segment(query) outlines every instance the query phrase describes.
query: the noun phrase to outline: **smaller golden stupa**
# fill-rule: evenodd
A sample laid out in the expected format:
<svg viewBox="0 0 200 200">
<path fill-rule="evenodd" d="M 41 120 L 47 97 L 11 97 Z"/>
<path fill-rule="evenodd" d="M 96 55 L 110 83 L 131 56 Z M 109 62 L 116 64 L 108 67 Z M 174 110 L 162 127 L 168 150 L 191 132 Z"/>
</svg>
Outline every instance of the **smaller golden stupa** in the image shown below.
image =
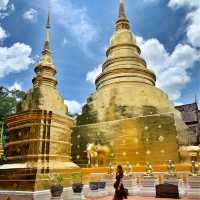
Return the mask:
<svg viewBox="0 0 200 200">
<path fill-rule="evenodd" d="M 69 170 L 79 168 L 71 160 L 71 129 L 74 125 L 73 119 L 67 115 L 67 108 L 62 97 L 56 89 L 57 81 L 55 77 L 56 73 L 56 69 L 53 63 L 50 47 L 50 15 L 49 13 L 46 29 L 45 43 L 39 63 L 35 68 L 36 75 L 33 79 L 33 88 L 29 90 L 24 99 L 19 104 L 17 107 L 17 114 L 7 117 L 5 123 L 7 127 L 5 132 L 7 140 L 4 152 L 5 159 L 4 164 L 0 166 L 0 190 L 25 191 L 35 191 L 47 189 L 54 183 L 50 182 L 49 176 L 56 173 L 64 176 L 65 180 L 63 185 L 67 186 L 69 181 L 66 177 Z"/>
</svg>

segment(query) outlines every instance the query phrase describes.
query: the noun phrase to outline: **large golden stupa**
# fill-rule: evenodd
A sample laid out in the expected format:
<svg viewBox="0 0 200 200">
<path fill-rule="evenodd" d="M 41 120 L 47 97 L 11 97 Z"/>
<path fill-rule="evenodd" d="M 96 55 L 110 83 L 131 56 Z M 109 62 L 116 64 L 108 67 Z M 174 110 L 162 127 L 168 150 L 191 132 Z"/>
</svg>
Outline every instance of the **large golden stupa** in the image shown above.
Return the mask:
<svg viewBox="0 0 200 200">
<path fill-rule="evenodd" d="M 107 58 L 102 67 L 102 73 L 96 78 L 96 91 L 87 99 L 87 103 L 83 108 L 82 113 L 77 120 L 77 126 L 74 128 L 72 141 L 73 145 L 72 150 L 72 156 L 74 161 L 81 166 L 107 166 L 111 162 L 115 164 L 119 163 L 124 164 L 128 162 L 135 165 L 144 165 L 146 161 L 150 161 L 155 165 L 162 165 L 168 160 L 173 160 L 177 163 L 181 162 L 178 151 L 179 146 L 187 142 L 185 139 L 185 125 L 182 120 L 179 113 L 163 91 L 155 86 L 156 76 L 153 71 L 147 68 L 146 62 L 140 55 L 141 51 L 137 44 L 135 35 L 130 29 L 130 25 L 125 13 L 124 1 L 120 0 L 119 16 L 117 20 L 115 30 L 111 38 L 109 47 L 106 53 Z"/>
<path fill-rule="evenodd" d="M 66 187 L 69 183 L 67 178 L 70 170 L 79 168 L 71 160 L 71 129 L 74 125 L 74 121 L 71 117 L 67 115 L 67 108 L 62 97 L 56 89 L 57 81 L 55 77 L 56 73 L 56 68 L 53 62 L 50 47 L 50 16 L 49 14 L 46 30 L 45 44 L 39 63 L 35 68 L 35 72 L 36 74 L 32 81 L 33 83 L 33 88 L 29 90 L 22 102 L 19 103 L 16 114 L 7 117 L 5 122 L 6 126 L 4 137 L 7 141 L 4 151 L 4 164 L 0 166 L 0 190 L 6 190 L 35 191 L 47 189 L 53 184 L 48 176 L 55 174 L 63 175 L 65 179 L 64 184 Z"/>
</svg>

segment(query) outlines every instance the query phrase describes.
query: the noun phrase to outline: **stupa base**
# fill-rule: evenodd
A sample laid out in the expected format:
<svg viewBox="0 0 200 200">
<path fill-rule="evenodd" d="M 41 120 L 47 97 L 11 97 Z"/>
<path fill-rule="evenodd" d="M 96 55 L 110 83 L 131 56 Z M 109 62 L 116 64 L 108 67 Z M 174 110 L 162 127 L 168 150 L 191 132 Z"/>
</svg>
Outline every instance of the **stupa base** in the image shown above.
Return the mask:
<svg viewBox="0 0 200 200">
<path fill-rule="evenodd" d="M 128 194 L 132 196 L 134 196 L 138 194 L 139 193 L 139 189 L 137 185 L 137 181 L 135 177 L 125 177 L 123 181 L 124 187 L 128 189 Z"/>
<path fill-rule="evenodd" d="M 158 185 L 158 179 L 157 179 L 153 176 L 144 176 L 142 180 L 141 179 L 141 184 L 140 188 L 139 193 L 140 196 L 153 197 L 157 196 L 156 195 L 156 191 L 155 187 L 157 183 Z"/>
<path fill-rule="evenodd" d="M 171 184 L 177 186 L 179 186 L 181 184 L 181 180 L 177 178 L 179 177 L 176 176 L 167 176 L 166 178 L 165 176 L 164 183 L 165 184 Z"/>
<path fill-rule="evenodd" d="M 39 167 L 38 168 L 34 167 L 30 168 L 27 167 L 27 163 L 9 164 L 5 164 L 1 166 L 0 167 L 0 190 L 11 191 L 25 191 L 30 192 L 43 191 L 48 189 L 53 185 L 52 180 L 50 180 L 50 176 L 59 175 L 63 176 L 64 179 L 63 184 L 65 187 L 69 187 L 71 184 L 71 180 L 69 177 L 69 173 L 70 175 L 71 171 L 79 170 L 78 166 L 71 162 L 64 162 L 62 163 L 54 163 L 54 167 L 53 168 L 53 163 L 50 163 L 48 167 L 43 168 Z M 62 164 L 60 167 L 58 165 Z"/>
<path fill-rule="evenodd" d="M 45 200 L 49 200 L 51 199 L 51 195 L 49 190 L 40 191 L 36 192 L 19 191 L 1 191 L 0 189 L 0 199 L 3 200 L 9 200 L 7 199 L 14 200 L 42 200 L 40 199 Z"/>
</svg>

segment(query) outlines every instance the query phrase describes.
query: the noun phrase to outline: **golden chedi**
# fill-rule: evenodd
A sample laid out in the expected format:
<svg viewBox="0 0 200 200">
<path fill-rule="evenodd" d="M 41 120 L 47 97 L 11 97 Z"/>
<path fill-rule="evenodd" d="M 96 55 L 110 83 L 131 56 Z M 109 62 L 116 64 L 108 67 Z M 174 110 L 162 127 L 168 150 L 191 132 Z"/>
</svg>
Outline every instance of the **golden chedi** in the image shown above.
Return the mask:
<svg viewBox="0 0 200 200">
<path fill-rule="evenodd" d="M 54 183 L 50 183 L 49 174 L 61 174 L 66 178 L 68 171 L 77 167 L 78 166 L 71 162 L 71 127 L 74 126 L 74 122 L 72 118 L 67 115 L 67 108 L 64 103 L 64 99 L 60 95 L 56 88 L 57 82 L 55 77 L 56 73 L 56 69 L 53 63 L 50 47 L 50 16 L 49 14 L 46 30 L 45 44 L 39 63 L 35 68 L 36 75 L 33 79 L 33 87 L 26 95 L 24 99 L 17 107 L 17 114 L 7 117 L 6 122 L 5 121 L 7 127 L 6 132 L 7 143 L 4 151 L 5 163 L 0 166 L 0 189 L 5 190 L 36 191 L 48 188 Z M 67 185 L 68 183 L 66 179 L 64 184 Z"/>
<path fill-rule="evenodd" d="M 168 160 L 174 160 L 176 163 L 181 161 L 178 152 L 178 138 L 180 144 L 184 143 L 185 126 L 178 111 L 174 107 L 164 92 L 155 86 L 156 78 L 154 72 L 147 68 L 146 62 L 140 55 L 140 49 L 137 44 L 135 35 L 130 31 L 130 25 L 125 13 L 124 2 L 120 0 L 119 16 L 116 23 L 116 28 L 111 38 L 109 47 L 106 53 L 107 58 L 102 67 L 102 73 L 96 78 L 96 92 L 89 97 L 86 104 L 83 108 L 82 113 L 77 120 L 77 127 L 74 129 L 73 138 L 72 156 L 74 161 L 81 166 L 108 166 L 109 162 L 117 164 L 120 163 L 125 165 L 127 161 L 134 165 L 144 165 L 148 160 L 154 165 L 164 164 Z"/>
</svg>

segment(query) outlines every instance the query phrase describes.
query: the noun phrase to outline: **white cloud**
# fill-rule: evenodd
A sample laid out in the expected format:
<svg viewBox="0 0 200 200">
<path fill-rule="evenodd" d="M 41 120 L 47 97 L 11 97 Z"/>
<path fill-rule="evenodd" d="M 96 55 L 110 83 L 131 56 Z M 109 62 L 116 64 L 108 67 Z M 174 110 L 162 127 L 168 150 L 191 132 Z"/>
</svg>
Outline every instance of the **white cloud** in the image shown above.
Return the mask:
<svg viewBox="0 0 200 200">
<path fill-rule="evenodd" d="M 185 19 L 187 22 L 187 24 L 185 28 L 186 31 L 187 41 L 190 44 L 195 48 L 196 48 L 196 51 L 199 51 L 200 43 L 200 33 L 199 35 L 200 29 L 200 22 L 199 18 L 200 14 L 200 0 L 170 0 L 168 4 L 168 6 L 175 10 L 176 9 L 183 7 L 187 8 L 187 12 Z M 189 60 L 189 55 L 188 58 Z"/>
<path fill-rule="evenodd" d="M 10 0 L 0 0 L 0 19 L 2 19 L 6 17 L 10 14 L 10 12 L 14 11 L 15 7 L 14 8 L 14 4 L 10 4 L 9 1 Z"/>
<path fill-rule="evenodd" d="M 0 26 L 0 41 L 3 41 L 7 36 L 7 34 L 5 30 Z"/>
<path fill-rule="evenodd" d="M 84 51 L 88 53 L 88 45 L 96 39 L 97 35 L 96 28 L 92 23 L 90 17 L 88 16 L 87 9 L 85 8 L 76 8 L 70 0 L 67 1 L 63 0 L 51 0 L 52 5 L 51 6 L 54 14 L 57 19 L 56 18 L 57 23 L 58 23 L 64 27 L 67 31 L 71 33 L 72 36 L 76 38 L 77 41 Z"/>
<path fill-rule="evenodd" d="M 9 7 L 10 11 L 14 11 L 15 9 L 14 3 L 13 5 L 12 3 Z"/>
<path fill-rule="evenodd" d="M 32 50 L 30 46 L 22 43 L 16 43 L 9 47 L 0 47 L 0 78 L 5 76 L 13 72 L 19 72 L 28 69 L 29 65 L 33 63 L 34 62 L 32 58 L 31 59 L 31 54 Z"/>
<path fill-rule="evenodd" d="M 174 9 L 176 9 L 184 6 L 188 6 L 192 8 L 193 7 L 199 7 L 200 5 L 200 1 L 198 0 L 170 0 L 168 4 L 168 6 Z"/>
<path fill-rule="evenodd" d="M 176 106 L 180 106 L 185 104 L 181 102 L 180 102 L 174 102 L 175 107 Z"/>
<path fill-rule="evenodd" d="M 148 40 L 143 42 L 142 47 L 143 53 L 147 60 L 147 61 L 152 67 L 158 76 L 158 85 L 166 91 L 167 91 L 170 96 L 173 100 L 177 100 L 181 95 L 181 91 L 185 86 L 191 79 L 187 69 L 192 68 L 195 62 L 200 59 L 198 47 L 200 47 L 200 34 L 199 36 L 200 28 L 200 22 L 199 18 L 200 14 L 200 0 L 169 0 L 168 6 L 173 9 L 177 9 L 183 7 L 188 7 L 188 13 L 185 18 L 188 23 L 186 26 L 186 32 L 187 40 L 188 44 L 179 44 L 175 47 L 174 51 L 170 54 L 167 52 L 165 48 L 158 40 L 154 39 L 154 45 L 152 40 Z M 158 50 L 158 56 L 156 56 L 157 52 Z M 158 66 L 160 62 L 160 67 Z"/>
<path fill-rule="evenodd" d="M 67 104 L 70 113 L 73 114 L 77 114 L 81 113 L 82 107 L 82 105 L 78 102 L 74 100 L 65 100 L 64 102 L 66 106 Z"/>
<path fill-rule="evenodd" d="M 68 41 L 65 37 L 63 40 L 63 45 L 65 46 L 68 42 Z"/>
<path fill-rule="evenodd" d="M 38 11 L 32 8 L 30 8 L 30 9 L 26 11 L 23 15 L 23 17 L 24 19 L 32 22 L 36 22 L 37 20 L 38 15 Z"/>
<path fill-rule="evenodd" d="M 22 43 L 16 43 L 9 47 L 4 47 L 0 46 L 0 78 L 1 78 L 13 72 L 19 72 L 23 70 L 26 70 L 29 66 L 29 65 L 33 63 L 33 59 L 31 58 L 31 54 L 32 50 L 30 46 Z M 0 19 L 2 19 L 10 14 L 10 12 L 15 10 L 13 3 L 11 5 L 9 0 L 0 0 Z M 0 41 L 3 41 L 8 35 L 6 31 L 0 26 Z"/>
<path fill-rule="evenodd" d="M 11 86 L 7 88 L 10 90 L 22 90 L 22 86 L 21 83 L 16 82 Z"/>
<path fill-rule="evenodd" d="M 94 84 L 97 77 L 102 71 L 102 65 L 100 65 L 98 66 L 91 71 L 87 73 L 86 78 L 86 80 L 93 84 Z"/>
<path fill-rule="evenodd" d="M 196 10 L 191 12 L 187 15 L 186 19 L 189 20 L 189 24 L 187 28 L 187 36 L 188 40 L 192 45 L 196 47 L 200 47 L 200 33 L 199 35 L 200 31 L 200 8 L 199 8 Z"/>
<path fill-rule="evenodd" d="M 9 0 L 1 0 L 0 3 L 0 11 L 5 10 L 6 10 L 9 2 Z"/>
<path fill-rule="evenodd" d="M 172 8 L 173 9 L 177 9 L 183 7 L 188 7 L 190 11 L 189 12 L 186 17 L 186 19 L 188 22 L 188 24 L 186 28 L 187 41 L 195 47 L 200 47 L 200 33 L 199 35 L 200 29 L 200 18 L 199 20 L 200 12 L 200 0 L 170 0 L 168 4 L 168 6 Z"/>
<path fill-rule="evenodd" d="M 191 78 L 187 70 L 193 67 L 194 63 L 200 58 L 199 53 L 196 49 L 186 44 L 179 44 L 175 47 L 174 51 L 170 54 L 160 42 L 156 39 L 143 40 L 143 38 L 139 37 L 137 39 L 140 47 L 142 51 L 142 55 L 146 60 L 150 68 L 156 73 L 157 77 L 157 83 L 158 87 L 162 88 L 169 96 L 171 100 L 177 100 L 181 95 L 182 90 L 190 80 Z"/>
</svg>

